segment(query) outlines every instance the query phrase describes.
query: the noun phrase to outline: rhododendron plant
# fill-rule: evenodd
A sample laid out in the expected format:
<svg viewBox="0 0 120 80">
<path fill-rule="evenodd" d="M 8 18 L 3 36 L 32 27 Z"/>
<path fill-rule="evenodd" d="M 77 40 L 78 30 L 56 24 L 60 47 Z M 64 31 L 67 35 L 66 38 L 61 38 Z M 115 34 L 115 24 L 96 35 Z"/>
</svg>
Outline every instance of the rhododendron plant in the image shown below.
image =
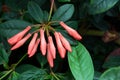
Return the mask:
<svg viewBox="0 0 120 80">
<path fill-rule="evenodd" d="M 94 75 L 94 69 L 91 57 L 89 53 L 86 48 L 82 45 L 84 35 L 79 27 L 80 25 L 81 27 L 81 22 L 77 21 L 73 19 L 75 14 L 74 12 L 76 7 L 73 3 L 68 3 L 62 4 L 58 2 L 62 0 L 48 0 L 48 2 L 45 0 L 34 0 L 28 1 L 30 0 L 24 0 L 24 3 L 20 0 L 20 2 L 15 2 L 20 4 L 15 7 L 17 9 L 12 9 L 8 3 L 13 1 L 11 0 L 4 0 L 6 1 L 2 3 L 4 3 L 8 2 L 3 9 L 6 8 L 6 9 L 1 11 L 7 12 L 7 14 L 14 14 L 14 12 L 19 12 L 14 16 L 17 18 L 10 20 L 6 20 L 6 19 L 10 19 L 4 16 L 5 19 L 3 24 L 2 27 L 0 24 L 0 33 L 4 32 L 2 37 L 6 39 L 1 46 L 1 43 L 0 46 L 0 59 L 4 59 L 6 60 L 1 60 L 0 64 L 2 64 L 6 71 L 3 71 L 0 76 L 0 80 L 53 80 L 92 80 Z M 6 46 L 8 48 L 4 49 L 2 45 Z M 17 6 L 21 6 L 23 8 L 19 9 Z M 5 55 L 1 54 L 1 52 L 6 54 Z M 2 30 L 7 29 L 6 32 Z M 25 6 L 21 4 L 26 4 Z M 13 13 L 10 11 L 14 11 Z M 10 58 L 10 62 L 8 61 Z M 2 38 L 0 40 L 1 42 Z M 6 43 L 6 45 L 3 44 Z M 13 3 L 14 5 L 14 0 Z M 59 4 L 61 5 L 56 5 Z M 17 17 L 20 16 L 19 18 Z"/>
</svg>

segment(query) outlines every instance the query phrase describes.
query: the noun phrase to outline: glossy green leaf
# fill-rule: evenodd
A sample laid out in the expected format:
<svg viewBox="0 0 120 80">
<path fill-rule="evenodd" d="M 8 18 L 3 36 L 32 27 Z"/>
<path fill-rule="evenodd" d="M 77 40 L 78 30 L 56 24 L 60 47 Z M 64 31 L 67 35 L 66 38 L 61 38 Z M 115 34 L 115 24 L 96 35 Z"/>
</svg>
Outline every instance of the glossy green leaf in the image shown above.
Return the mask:
<svg viewBox="0 0 120 80">
<path fill-rule="evenodd" d="M 19 78 L 18 80 L 44 80 L 44 79 L 47 74 L 45 71 L 46 70 L 39 69 L 35 69 L 37 70 L 30 70 L 22 73 Z"/>
<path fill-rule="evenodd" d="M 89 6 L 89 13 L 93 15 L 95 14 L 102 13 L 108 10 L 114 6 L 119 0 L 91 0 L 91 2 Z"/>
<path fill-rule="evenodd" d="M 0 65 L 3 64 L 4 66 L 8 63 L 9 57 L 9 55 L 4 48 L 2 44 L 0 44 Z"/>
<path fill-rule="evenodd" d="M 72 53 L 68 52 L 68 60 L 70 69 L 73 75 L 76 80 L 93 80 L 94 72 L 93 64 L 90 56 L 89 53 L 85 47 L 80 43 L 76 46 L 72 47 L 72 52 L 70 52 Z"/>
<path fill-rule="evenodd" d="M 14 71 L 10 74 L 10 75 L 8 79 L 6 80 L 18 80 L 20 74 Z"/>
<path fill-rule="evenodd" d="M 55 20 L 61 21 L 65 21 L 69 20 L 72 16 L 74 11 L 74 6 L 71 4 L 66 4 L 64 5 L 57 9 L 57 10 L 54 14 L 52 18 L 53 21 L 57 21 Z"/>
<path fill-rule="evenodd" d="M 120 67 L 114 67 L 112 68 L 111 68 L 105 71 L 101 76 L 99 80 L 120 80 Z"/>
<path fill-rule="evenodd" d="M 34 2 L 32 2 L 32 1 L 28 3 L 28 11 L 31 16 L 39 23 L 42 23 L 43 21 L 43 15 L 44 15 L 42 10 L 38 4 Z"/>
<path fill-rule="evenodd" d="M 31 25 L 31 24 L 25 21 L 19 20 L 9 20 L 11 21 L 7 21 L 1 24 L 0 25 L 0 35 L 4 36 L 5 37 L 10 37 L 21 31 L 29 25 Z"/>
<path fill-rule="evenodd" d="M 35 70 L 40 69 L 32 65 L 28 64 L 24 64 L 19 66 L 15 69 L 16 72 L 21 73 L 31 70 Z"/>
<path fill-rule="evenodd" d="M 43 15 L 43 21 L 45 22 L 49 21 L 48 20 L 49 13 L 47 11 L 43 11 L 44 15 L 43 13 L 44 17 Z"/>
<path fill-rule="evenodd" d="M 26 9 L 27 7 L 27 5 L 29 1 L 33 1 L 37 3 L 39 3 L 39 5 L 40 5 L 44 4 L 46 0 L 5 0 L 5 4 L 9 6 L 10 9 L 15 10 Z"/>
<path fill-rule="evenodd" d="M 72 0 L 57 0 L 60 2 L 70 2 Z"/>
</svg>

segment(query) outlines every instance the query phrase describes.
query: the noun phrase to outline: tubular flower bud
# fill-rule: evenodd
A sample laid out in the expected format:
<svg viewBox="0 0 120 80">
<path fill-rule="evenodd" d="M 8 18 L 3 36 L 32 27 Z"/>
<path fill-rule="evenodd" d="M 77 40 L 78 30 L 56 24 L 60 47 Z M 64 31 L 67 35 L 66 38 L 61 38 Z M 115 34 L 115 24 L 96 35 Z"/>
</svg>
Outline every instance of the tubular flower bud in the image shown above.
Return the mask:
<svg viewBox="0 0 120 80">
<path fill-rule="evenodd" d="M 29 55 L 28 53 L 29 57 L 32 57 L 35 53 L 37 50 L 38 44 L 39 46 L 40 39 L 37 39 L 36 43 L 35 43 L 34 47 L 30 53 Z"/>
<path fill-rule="evenodd" d="M 44 30 L 42 29 L 40 29 L 40 37 L 41 41 L 40 44 L 40 48 L 42 55 L 45 55 L 46 53 L 46 48 L 47 44 L 45 39 Z"/>
<path fill-rule="evenodd" d="M 35 43 L 35 42 L 37 38 L 38 34 L 36 33 L 34 33 L 34 35 L 30 43 L 29 44 L 28 49 L 28 53 L 29 55 L 34 47 Z"/>
<path fill-rule="evenodd" d="M 63 35 L 59 32 L 60 39 L 62 43 L 62 44 L 65 48 L 67 50 L 70 52 L 72 52 L 72 50 L 70 44 Z"/>
<path fill-rule="evenodd" d="M 50 46 L 50 51 L 54 59 L 56 58 L 56 49 L 54 45 L 53 40 L 51 36 L 48 37 L 49 48 Z"/>
<path fill-rule="evenodd" d="M 14 50 L 20 47 L 30 38 L 31 34 L 30 33 L 28 34 L 22 39 L 15 44 L 11 49 L 12 50 Z"/>
<path fill-rule="evenodd" d="M 67 25 L 62 21 L 59 23 L 68 33 L 68 34 L 77 40 L 81 40 L 82 38 L 77 31 L 73 29 Z"/>
<path fill-rule="evenodd" d="M 57 46 L 59 54 L 60 54 L 61 58 L 64 58 L 66 53 L 66 50 L 63 46 L 60 40 L 60 38 L 58 32 L 55 32 L 54 34 L 56 41 Z"/>
<path fill-rule="evenodd" d="M 53 57 L 50 50 L 50 46 L 48 42 L 47 49 L 47 59 L 49 64 L 51 68 L 54 66 Z"/>
<path fill-rule="evenodd" d="M 12 37 L 8 39 L 8 43 L 11 45 L 14 45 L 15 44 L 23 38 L 23 36 L 32 28 L 29 26 L 27 27 L 22 31 Z"/>
</svg>

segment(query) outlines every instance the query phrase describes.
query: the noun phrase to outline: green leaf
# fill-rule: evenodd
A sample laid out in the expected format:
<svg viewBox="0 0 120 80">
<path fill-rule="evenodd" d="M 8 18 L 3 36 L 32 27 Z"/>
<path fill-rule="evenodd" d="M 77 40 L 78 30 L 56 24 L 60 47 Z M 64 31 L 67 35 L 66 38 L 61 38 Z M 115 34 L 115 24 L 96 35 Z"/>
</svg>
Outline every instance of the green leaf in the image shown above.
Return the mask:
<svg viewBox="0 0 120 80">
<path fill-rule="evenodd" d="M 97 28 L 104 31 L 108 30 L 110 28 L 108 24 L 104 19 L 103 17 L 105 16 L 102 15 L 94 15 L 92 19 L 91 20 L 92 24 Z"/>
<path fill-rule="evenodd" d="M 21 65 L 15 69 L 16 72 L 21 73 L 31 70 L 35 70 L 40 69 L 32 65 L 28 64 L 24 64 L 22 65 Z"/>
<path fill-rule="evenodd" d="M 10 75 L 8 79 L 6 80 L 18 80 L 20 74 L 14 71 L 10 74 Z"/>
<path fill-rule="evenodd" d="M 2 2 L 0 2 L 0 13 L 2 10 Z"/>
<path fill-rule="evenodd" d="M 9 8 L 13 10 L 17 10 L 18 11 L 20 9 L 25 9 L 28 2 L 28 0 L 5 0 L 5 2 L 8 6 Z"/>
<path fill-rule="evenodd" d="M 116 67 L 120 66 L 120 48 L 116 48 L 118 49 L 113 50 L 107 57 L 105 60 L 104 65 L 103 63 L 103 68 L 107 68 Z"/>
<path fill-rule="evenodd" d="M 86 48 L 80 43 L 77 44 L 79 45 L 72 47 L 72 52 L 70 52 L 72 53 L 68 52 L 68 60 L 70 69 L 73 75 L 76 80 L 93 80 L 94 70 L 92 61 L 88 51 L 87 52 Z"/>
<path fill-rule="evenodd" d="M 44 80 L 44 79 L 47 74 L 45 71 L 46 70 L 39 69 L 35 69 L 37 70 L 30 70 L 22 73 L 19 78 L 18 80 Z"/>
<path fill-rule="evenodd" d="M 20 18 L 21 17 L 17 15 L 19 14 L 14 12 L 11 12 L 7 13 L 3 13 L 1 18 L 6 21 L 9 20 Z"/>
<path fill-rule="evenodd" d="M 115 68 L 111 68 L 105 71 L 101 76 L 99 80 L 120 80 L 120 67 L 113 67 Z"/>
<path fill-rule="evenodd" d="M 3 71 L 1 72 L 0 73 L 0 78 L 5 75 L 8 71 Z"/>
<path fill-rule="evenodd" d="M 33 1 L 37 3 L 39 3 L 39 5 L 40 5 L 44 4 L 46 0 L 5 0 L 5 4 L 8 5 L 9 8 L 13 10 L 17 10 L 17 11 L 21 9 L 26 9 L 27 7 L 27 5 L 29 1 Z"/>
<path fill-rule="evenodd" d="M 21 31 L 29 25 L 31 25 L 31 24 L 25 21 L 19 20 L 9 20 L 11 21 L 7 21 L 1 24 L 0 25 L 0 35 L 4 36 L 5 37 L 10 37 Z"/>
<path fill-rule="evenodd" d="M 109 59 L 106 60 L 103 65 L 103 68 L 108 68 L 120 66 L 120 55 L 118 56 L 109 56 Z"/>
<path fill-rule="evenodd" d="M 89 6 L 89 13 L 93 15 L 95 14 L 102 13 L 108 10 L 114 6 L 119 0 L 91 0 L 91 4 Z"/>
<path fill-rule="evenodd" d="M 49 13 L 47 11 L 43 11 L 44 15 L 43 13 L 44 17 L 43 15 L 44 22 L 47 22 L 48 20 Z"/>
<path fill-rule="evenodd" d="M 2 63 L 5 67 L 6 65 L 7 64 L 9 59 L 9 55 L 5 50 L 2 44 L 0 44 L 0 66 Z"/>
<path fill-rule="evenodd" d="M 60 2 L 70 2 L 72 0 L 57 0 Z"/>
<path fill-rule="evenodd" d="M 34 2 L 32 2 L 32 1 L 28 3 L 28 10 L 29 14 L 39 23 L 42 23 L 43 21 L 43 15 L 44 15 L 42 10 L 39 5 Z"/>
<path fill-rule="evenodd" d="M 97 71 L 95 71 L 94 74 L 94 80 L 98 80 L 101 75 L 101 73 Z"/>
<path fill-rule="evenodd" d="M 65 21 L 69 20 L 72 16 L 74 11 L 74 6 L 71 4 L 66 4 L 64 5 L 59 8 L 58 9 L 54 14 L 52 18 L 52 21 L 57 21 L 55 20 L 61 21 Z"/>
<path fill-rule="evenodd" d="M 36 55 L 36 59 L 37 59 L 41 66 L 42 69 L 44 66 L 47 62 L 47 61 L 46 57 L 41 54 L 42 53 L 37 53 Z"/>
</svg>

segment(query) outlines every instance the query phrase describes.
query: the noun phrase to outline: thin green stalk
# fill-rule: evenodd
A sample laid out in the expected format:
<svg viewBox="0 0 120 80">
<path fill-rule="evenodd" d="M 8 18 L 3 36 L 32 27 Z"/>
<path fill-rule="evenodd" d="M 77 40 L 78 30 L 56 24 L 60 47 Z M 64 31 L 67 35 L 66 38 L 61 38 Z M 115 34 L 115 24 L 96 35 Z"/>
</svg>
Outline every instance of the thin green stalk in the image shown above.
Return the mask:
<svg viewBox="0 0 120 80">
<path fill-rule="evenodd" d="M 24 59 L 27 55 L 26 53 L 15 65 L 14 68 Z"/>
<path fill-rule="evenodd" d="M 51 6 L 49 14 L 48 20 L 49 22 L 52 14 L 53 9 L 54 1 L 54 0 L 51 0 Z"/>
<path fill-rule="evenodd" d="M 0 79 L 1 80 L 13 71 L 13 69 L 9 70 L 5 75 L 3 75 Z"/>
<path fill-rule="evenodd" d="M 50 67 L 51 74 L 52 74 L 55 79 L 56 77 L 56 80 L 60 80 L 54 73 Z"/>
<path fill-rule="evenodd" d="M 16 64 L 11 68 L 13 69 L 11 69 L 4 75 L 0 78 L 0 80 L 1 80 L 13 71 L 14 71 L 15 67 L 25 58 L 27 54 L 25 54 Z"/>
<path fill-rule="evenodd" d="M 51 74 L 52 74 L 55 79 L 56 77 L 56 80 L 60 80 L 52 71 Z"/>
</svg>

